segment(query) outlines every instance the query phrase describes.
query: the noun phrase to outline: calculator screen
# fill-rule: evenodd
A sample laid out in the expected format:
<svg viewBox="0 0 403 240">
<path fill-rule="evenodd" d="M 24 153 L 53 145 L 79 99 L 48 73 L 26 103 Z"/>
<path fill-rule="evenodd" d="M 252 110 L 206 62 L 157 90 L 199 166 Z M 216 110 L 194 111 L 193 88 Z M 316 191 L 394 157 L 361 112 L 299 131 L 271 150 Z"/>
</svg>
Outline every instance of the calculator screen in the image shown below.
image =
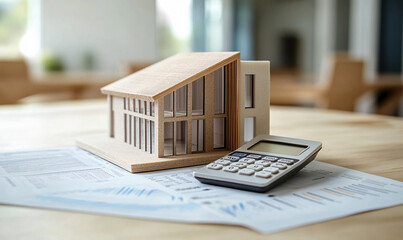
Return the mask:
<svg viewBox="0 0 403 240">
<path fill-rule="evenodd" d="M 260 141 L 248 149 L 248 150 L 255 151 L 264 152 L 287 155 L 296 156 L 300 155 L 307 147 L 307 146 L 300 145 L 296 145 L 276 142 Z"/>
</svg>

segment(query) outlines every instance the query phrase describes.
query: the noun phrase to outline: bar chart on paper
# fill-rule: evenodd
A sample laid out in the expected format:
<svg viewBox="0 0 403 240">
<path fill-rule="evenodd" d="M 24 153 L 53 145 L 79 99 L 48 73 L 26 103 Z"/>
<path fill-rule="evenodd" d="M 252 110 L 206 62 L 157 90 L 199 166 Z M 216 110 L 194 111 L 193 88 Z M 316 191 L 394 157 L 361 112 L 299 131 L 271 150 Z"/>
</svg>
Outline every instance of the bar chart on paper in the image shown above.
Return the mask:
<svg viewBox="0 0 403 240">
<path fill-rule="evenodd" d="M 148 174 L 147 178 L 181 193 L 192 200 L 217 212 L 239 220 L 243 225 L 262 232 L 269 232 L 353 214 L 359 212 L 400 204 L 403 202 L 403 184 L 392 180 L 332 165 L 314 161 L 289 181 L 266 193 L 255 193 L 229 189 L 202 184 L 193 178 L 191 170 L 185 171 L 176 171 Z"/>
</svg>

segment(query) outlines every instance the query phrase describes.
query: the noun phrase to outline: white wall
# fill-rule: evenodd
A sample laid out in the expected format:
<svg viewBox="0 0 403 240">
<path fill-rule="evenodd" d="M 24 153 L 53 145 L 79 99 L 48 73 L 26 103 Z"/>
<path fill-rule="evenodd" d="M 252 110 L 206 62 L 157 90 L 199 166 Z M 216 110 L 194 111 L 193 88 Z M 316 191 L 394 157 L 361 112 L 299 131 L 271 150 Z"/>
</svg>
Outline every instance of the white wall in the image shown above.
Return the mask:
<svg viewBox="0 0 403 240">
<path fill-rule="evenodd" d="M 150 0 L 42 0 L 41 5 L 41 26 L 40 28 L 41 50 L 48 50 L 57 54 L 63 58 L 67 70 L 72 71 L 83 71 L 82 59 L 85 52 L 90 50 L 93 54 L 95 59 L 94 70 L 106 73 L 117 73 L 119 64 L 126 61 L 150 61 L 155 60 L 157 56 L 156 19 L 155 1 Z"/>
<path fill-rule="evenodd" d="M 328 62 L 330 55 L 334 52 L 335 48 L 336 28 L 336 0 L 316 0 L 315 9 L 315 47 L 314 54 L 315 52 L 314 61 L 314 72 L 319 76 L 321 81 L 327 81 L 326 76 L 328 73 Z"/>
<path fill-rule="evenodd" d="M 380 0 L 352 0 L 350 26 L 350 39 L 349 43 L 350 47 L 349 53 L 353 56 L 365 60 L 365 81 L 372 82 L 377 74 L 378 47 L 379 21 L 379 14 Z M 375 101 L 373 94 L 367 94 L 359 99 L 356 109 L 356 111 L 367 113 L 372 111 L 372 107 Z"/>
<path fill-rule="evenodd" d="M 351 4 L 351 17 L 350 22 L 351 26 L 350 31 L 350 52 L 354 57 L 365 59 L 365 75 L 367 80 L 371 81 L 377 74 L 378 46 L 379 22 L 379 17 L 380 0 L 353 0 Z"/>
</svg>

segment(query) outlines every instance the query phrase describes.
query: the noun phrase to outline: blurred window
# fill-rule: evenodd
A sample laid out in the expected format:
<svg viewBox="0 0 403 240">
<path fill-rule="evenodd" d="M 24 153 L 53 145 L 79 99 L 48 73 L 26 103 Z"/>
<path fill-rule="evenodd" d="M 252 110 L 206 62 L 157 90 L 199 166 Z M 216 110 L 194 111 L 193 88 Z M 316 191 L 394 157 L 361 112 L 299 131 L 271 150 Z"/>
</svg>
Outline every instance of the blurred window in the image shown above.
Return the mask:
<svg viewBox="0 0 403 240">
<path fill-rule="evenodd" d="M 169 56 L 173 55 L 179 52 L 187 52 L 191 51 L 192 20 L 192 0 L 156 0 L 157 8 L 157 17 L 158 41 L 160 52 L 160 57 L 165 58 Z"/>
<path fill-rule="evenodd" d="M 211 51 L 226 51 L 233 50 L 234 42 L 234 10 L 237 2 L 222 0 L 157 0 L 157 24 L 159 49 L 161 59 L 175 54 L 179 52 L 185 52 L 194 51 L 198 52 Z M 245 56 L 249 56 L 247 52 L 245 49 Z M 241 40 L 237 42 L 243 43 L 245 41 Z M 240 21 L 244 22 L 244 17 Z M 244 25 L 248 28 L 250 25 Z M 243 30 L 242 34 L 246 33 Z"/>
<path fill-rule="evenodd" d="M 224 44 L 225 32 L 223 14 L 223 1 L 213 0 L 205 0 L 205 11 L 206 33 L 206 51 L 223 51 L 225 48 Z"/>
<path fill-rule="evenodd" d="M 1 0 L 0 3 L 0 57 L 16 57 L 21 55 L 19 48 L 20 43 L 25 33 L 27 26 L 27 0 Z"/>
</svg>

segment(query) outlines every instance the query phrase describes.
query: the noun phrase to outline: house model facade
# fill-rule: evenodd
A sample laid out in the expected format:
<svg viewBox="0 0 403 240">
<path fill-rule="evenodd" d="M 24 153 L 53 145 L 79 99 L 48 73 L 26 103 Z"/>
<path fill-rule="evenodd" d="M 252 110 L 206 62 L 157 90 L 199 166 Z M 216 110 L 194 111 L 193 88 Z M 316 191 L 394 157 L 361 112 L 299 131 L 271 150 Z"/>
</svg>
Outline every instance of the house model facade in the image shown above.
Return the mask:
<svg viewBox="0 0 403 240">
<path fill-rule="evenodd" d="M 210 53 L 184 53 L 173 56 L 106 86 L 100 90 L 107 95 L 109 120 L 108 136 L 102 135 L 88 136 L 78 140 L 79 146 L 132 172 L 139 172 L 195 165 L 208 163 L 234 150 L 258 134 L 269 134 L 269 92 L 270 66 L 268 61 L 240 61 L 240 52 L 230 52 Z"/>
</svg>

